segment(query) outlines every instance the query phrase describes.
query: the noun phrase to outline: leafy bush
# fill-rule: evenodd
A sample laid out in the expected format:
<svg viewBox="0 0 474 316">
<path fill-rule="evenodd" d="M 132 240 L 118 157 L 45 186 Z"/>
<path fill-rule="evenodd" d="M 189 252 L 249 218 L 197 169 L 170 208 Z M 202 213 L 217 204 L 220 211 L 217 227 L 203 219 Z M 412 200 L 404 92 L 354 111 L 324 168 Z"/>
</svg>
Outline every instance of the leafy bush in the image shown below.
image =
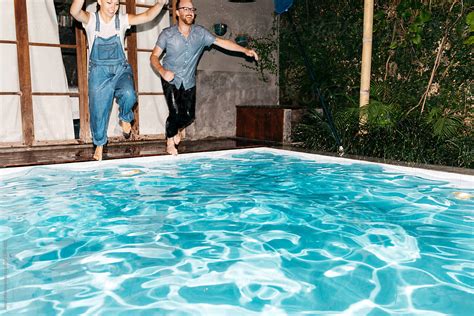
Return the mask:
<svg viewBox="0 0 474 316">
<path fill-rule="evenodd" d="M 474 168 L 473 116 L 473 63 L 474 3 L 465 1 L 439 1 L 393 0 L 377 1 L 374 14 L 371 103 L 362 109 L 358 107 L 362 41 L 363 5 L 361 1 L 342 0 L 338 1 L 295 1 L 292 13 L 304 46 L 315 66 L 318 82 L 311 82 L 308 77 L 287 16 L 282 15 L 280 25 L 280 78 L 281 104 L 308 105 L 308 115 L 295 132 L 295 138 L 309 148 L 335 152 L 335 143 L 327 123 L 318 111 L 318 98 L 312 94 L 312 85 L 319 87 L 333 112 L 335 123 L 341 136 L 346 153 L 396 160 Z M 367 121 L 361 123 L 360 117 L 366 115 Z"/>
</svg>

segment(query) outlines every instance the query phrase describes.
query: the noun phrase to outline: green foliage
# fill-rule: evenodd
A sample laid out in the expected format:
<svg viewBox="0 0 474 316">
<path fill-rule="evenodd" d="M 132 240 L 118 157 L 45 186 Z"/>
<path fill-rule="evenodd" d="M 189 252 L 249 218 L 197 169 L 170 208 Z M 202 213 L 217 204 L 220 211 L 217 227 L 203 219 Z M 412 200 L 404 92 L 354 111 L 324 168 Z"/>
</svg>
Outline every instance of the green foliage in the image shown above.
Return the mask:
<svg viewBox="0 0 474 316">
<path fill-rule="evenodd" d="M 466 24 L 468 25 L 470 34 L 474 33 L 474 11 L 468 14 L 466 18 Z M 463 42 L 468 45 L 473 45 L 474 43 L 474 36 L 472 35 L 471 35 Z"/>
<path fill-rule="evenodd" d="M 462 121 L 459 117 L 455 116 L 454 112 L 450 110 L 445 110 L 439 107 L 435 107 L 430 110 L 428 114 L 425 118 L 425 124 L 431 128 L 431 134 L 436 137 L 440 139 L 446 139 L 446 140 L 454 138 L 462 131 L 463 127 Z"/>
<path fill-rule="evenodd" d="M 260 79 L 265 82 L 269 82 L 268 75 L 276 75 L 278 71 L 278 63 L 276 57 L 278 45 L 277 36 L 277 25 L 275 24 L 272 28 L 270 33 L 260 37 L 256 38 L 250 38 L 249 45 L 255 50 L 259 57 L 259 60 L 256 64 L 256 66 L 250 66 L 243 64 L 244 67 L 255 70 L 259 75 Z"/>
<path fill-rule="evenodd" d="M 335 124 L 340 134 L 346 153 L 396 160 L 474 168 L 473 105 L 473 66 L 472 50 L 474 23 L 474 4 L 470 1 L 444 1 L 388 0 L 377 1 L 374 13 L 374 26 L 372 60 L 371 103 L 362 109 L 358 107 L 362 41 L 363 11 L 362 2 L 346 0 L 334 1 L 296 1 L 292 13 L 307 52 L 315 65 L 318 82 L 310 82 L 305 70 L 303 61 L 298 51 L 288 19 L 282 15 L 280 29 L 280 79 L 281 103 L 308 106 L 308 114 L 294 132 L 295 140 L 304 143 L 304 147 L 326 151 L 336 151 L 336 145 L 325 118 L 320 114 L 318 100 L 311 92 L 313 83 L 320 88 L 333 113 Z M 360 124 L 360 117 L 366 117 L 366 123 Z M 428 87 L 432 73 L 434 77 Z M 426 101 L 422 98 L 426 92 Z"/>
<path fill-rule="evenodd" d="M 407 115 L 395 108 L 389 109 L 386 104 L 375 102 L 368 105 L 365 111 L 377 118 L 385 117 L 388 112 L 393 118 L 388 125 L 384 119 L 380 125 L 378 120 L 371 120 L 370 114 L 367 125 L 359 126 L 358 121 L 360 110 L 355 107 L 344 108 L 334 113 L 336 124 L 341 136 L 346 152 L 355 155 L 369 156 L 393 160 L 407 161 L 432 164 L 450 165 L 470 168 L 474 167 L 474 138 L 472 133 L 461 132 L 462 126 L 457 118 L 451 116 L 432 113 L 427 117 L 414 112 Z M 335 143 L 326 120 L 315 110 L 311 109 L 303 122 L 295 128 L 294 135 L 297 141 L 303 141 L 306 147 L 324 151 L 336 151 Z M 360 133 L 361 129 L 365 133 Z"/>
</svg>

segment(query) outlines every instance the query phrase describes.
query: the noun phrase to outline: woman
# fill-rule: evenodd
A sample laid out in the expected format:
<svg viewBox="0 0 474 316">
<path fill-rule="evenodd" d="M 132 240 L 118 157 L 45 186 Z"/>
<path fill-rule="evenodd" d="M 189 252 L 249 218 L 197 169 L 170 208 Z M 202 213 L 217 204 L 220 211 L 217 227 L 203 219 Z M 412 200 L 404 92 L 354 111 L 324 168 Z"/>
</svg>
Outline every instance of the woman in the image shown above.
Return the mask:
<svg viewBox="0 0 474 316">
<path fill-rule="evenodd" d="M 125 57 L 124 46 L 125 33 L 131 26 L 146 23 L 154 19 L 161 11 L 167 0 L 157 0 L 155 5 L 141 14 L 119 14 L 119 0 L 97 0 L 98 8 L 97 13 L 92 13 L 82 10 L 85 0 L 74 0 L 70 9 L 70 14 L 78 21 L 82 23 L 86 31 L 89 45 L 89 77 L 88 81 L 89 91 L 89 102 L 90 120 L 93 142 L 96 147 L 93 158 L 98 161 L 102 160 L 103 147 L 107 142 L 107 129 L 114 98 L 116 98 L 119 108 L 119 115 L 120 123 L 125 138 L 129 138 L 131 133 L 131 123 L 133 119 L 133 107 L 136 101 L 132 70 Z"/>
</svg>

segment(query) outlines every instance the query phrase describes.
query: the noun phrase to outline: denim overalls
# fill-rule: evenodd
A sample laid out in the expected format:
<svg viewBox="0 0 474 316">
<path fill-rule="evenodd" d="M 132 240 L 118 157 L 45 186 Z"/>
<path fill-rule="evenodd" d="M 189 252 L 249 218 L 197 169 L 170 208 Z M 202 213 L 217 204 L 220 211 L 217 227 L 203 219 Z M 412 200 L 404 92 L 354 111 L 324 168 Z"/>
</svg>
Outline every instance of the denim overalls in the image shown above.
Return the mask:
<svg viewBox="0 0 474 316">
<path fill-rule="evenodd" d="M 98 146 L 104 146 L 107 142 L 107 130 L 114 97 L 116 97 L 119 108 L 119 120 L 126 122 L 131 122 L 134 117 L 132 109 L 137 99 L 134 87 L 133 74 L 131 68 L 126 59 L 120 39 L 120 21 L 118 13 L 115 18 L 115 27 L 117 34 L 108 38 L 102 38 L 97 35 L 100 31 L 100 18 L 96 11 L 96 33 L 93 46 L 91 50 L 89 62 L 89 77 L 88 81 L 89 95 L 89 99 L 90 121 L 93 143 Z"/>
</svg>

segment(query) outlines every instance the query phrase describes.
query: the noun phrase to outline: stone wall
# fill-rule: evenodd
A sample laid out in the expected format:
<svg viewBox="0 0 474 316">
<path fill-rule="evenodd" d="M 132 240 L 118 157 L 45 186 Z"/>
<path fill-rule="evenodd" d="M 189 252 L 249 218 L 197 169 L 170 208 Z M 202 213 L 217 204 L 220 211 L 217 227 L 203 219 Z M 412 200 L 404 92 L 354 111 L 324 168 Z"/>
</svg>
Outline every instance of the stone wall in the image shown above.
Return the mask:
<svg viewBox="0 0 474 316">
<path fill-rule="evenodd" d="M 209 137 L 230 137 L 235 136 L 236 126 L 236 105 L 245 104 L 278 104 L 278 88 L 276 84 L 276 77 L 271 77 L 269 83 L 259 80 L 257 73 L 243 66 L 252 62 L 240 55 L 226 52 L 219 49 L 213 48 L 204 53 L 198 66 L 197 79 L 197 92 L 196 119 L 195 123 L 188 127 L 186 131 L 187 139 L 201 139 Z M 246 33 L 253 37 L 266 34 L 270 31 L 273 24 L 273 0 L 261 0 L 245 3 L 237 3 L 226 0 L 194 0 L 194 4 L 197 9 L 196 23 L 205 27 L 213 33 L 213 24 L 218 23 L 224 23 L 228 25 L 228 32 L 222 37 L 234 40 L 237 34 Z"/>
</svg>

